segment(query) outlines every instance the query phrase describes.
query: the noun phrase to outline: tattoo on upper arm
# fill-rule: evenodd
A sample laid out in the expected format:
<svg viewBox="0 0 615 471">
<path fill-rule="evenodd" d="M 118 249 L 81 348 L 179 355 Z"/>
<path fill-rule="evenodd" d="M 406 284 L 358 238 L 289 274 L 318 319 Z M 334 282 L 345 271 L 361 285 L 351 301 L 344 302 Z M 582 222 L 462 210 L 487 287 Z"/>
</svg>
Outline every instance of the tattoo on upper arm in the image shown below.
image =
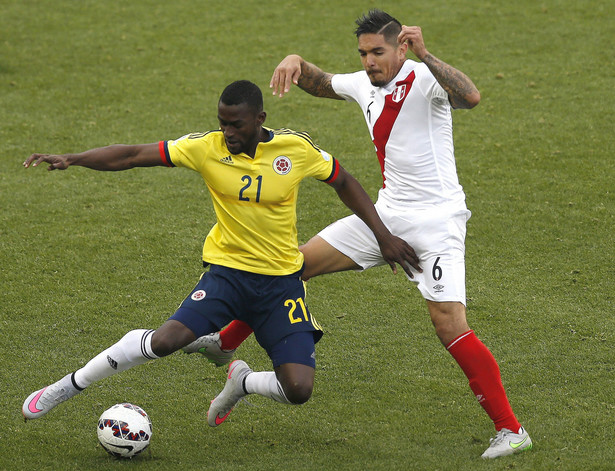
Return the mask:
<svg viewBox="0 0 615 471">
<path fill-rule="evenodd" d="M 323 72 L 322 70 L 310 64 L 306 64 L 302 69 L 301 75 L 298 81 L 298 86 L 305 91 L 316 97 L 321 97 L 337 99 L 343 99 L 335 93 L 332 86 L 331 81 L 333 74 Z"/>
<path fill-rule="evenodd" d="M 433 56 L 429 54 L 423 58 L 423 61 L 428 67 L 436 79 L 448 94 L 451 105 L 455 108 L 466 108 L 471 107 L 467 98 L 472 94 L 477 92 L 476 87 L 468 77 L 460 71 Z"/>
</svg>

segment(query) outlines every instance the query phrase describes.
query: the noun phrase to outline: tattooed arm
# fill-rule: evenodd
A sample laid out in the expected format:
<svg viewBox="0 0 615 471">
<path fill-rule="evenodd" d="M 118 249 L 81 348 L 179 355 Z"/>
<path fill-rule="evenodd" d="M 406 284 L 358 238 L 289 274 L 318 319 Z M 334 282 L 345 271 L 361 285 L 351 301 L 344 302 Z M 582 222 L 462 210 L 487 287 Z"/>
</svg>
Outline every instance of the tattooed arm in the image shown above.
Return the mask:
<svg viewBox="0 0 615 471">
<path fill-rule="evenodd" d="M 422 62 L 426 64 L 436 79 L 448 94 L 450 102 L 453 108 L 463 108 L 468 109 L 472 108 L 478 104 L 480 100 L 480 94 L 478 90 L 471 80 L 465 74 L 437 58 L 428 52 L 424 44 L 421 28 L 417 26 L 403 26 L 400 34 L 398 38 L 399 43 L 407 42 L 409 48 Z"/>
<path fill-rule="evenodd" d="M 289 91 L 292 83 L 314 96 L 337 99 L 343 99 L 334 92 L 331 83 L 332 74 L 323 72 L 320 68 L 306 61 L 301 57 L 297 55 L 289 55 L 278 65 L 274 71 L 270 84 L 270 88 L 273 89 L 273 95 L 277 94 L 281 97 Z"/>
</svg>

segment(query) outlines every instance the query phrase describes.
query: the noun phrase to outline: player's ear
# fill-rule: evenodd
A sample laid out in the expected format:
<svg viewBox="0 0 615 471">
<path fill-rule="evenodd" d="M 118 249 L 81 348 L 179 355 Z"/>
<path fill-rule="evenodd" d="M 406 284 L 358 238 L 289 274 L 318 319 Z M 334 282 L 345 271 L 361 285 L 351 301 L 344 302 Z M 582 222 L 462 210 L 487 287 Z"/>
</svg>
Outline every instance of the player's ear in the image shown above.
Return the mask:
<svg viewBox="0 0 615 471">
<path fill-rule="evenodd" d="M 398 46 L 398 50 L 400 58 L 403 57 L 405 58 L 409 46 L 407 41 L 405 41 Z"/>
<path fill-rule="evenodd" d="M 261 126 L 265 121 L 266 119 L 266 112 L 264 111 L 262 111 L 258 114 L 257 119 L 257 120 Z"/>
</svg>

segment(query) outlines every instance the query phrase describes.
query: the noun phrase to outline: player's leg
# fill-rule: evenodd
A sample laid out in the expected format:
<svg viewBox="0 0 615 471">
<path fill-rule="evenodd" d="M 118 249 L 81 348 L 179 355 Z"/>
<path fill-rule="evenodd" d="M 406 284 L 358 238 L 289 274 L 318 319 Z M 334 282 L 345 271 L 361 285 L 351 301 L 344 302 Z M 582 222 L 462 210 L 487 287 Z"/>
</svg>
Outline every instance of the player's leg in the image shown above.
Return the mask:
<svg viewBox="0 0 615 471">
<path fill-rule="evenodd" d="M 252 310 L 244 319 L 254 328 L 256 340 L 267 352 L 272 361 L 274 371 L 253 372 L 244 361 L 236 360 L 230 364 L 228 377 L 224 388 L 212 402 L 208 414 L 208 422 L 210 426 L 217 426 L 224 421 L 238 401 L 247 394 L 258 394 L 286 404 L 300 404 L 306 402 L 311 396 L 314 382 L 315 362 L 315 344 L 322 335 L 322 330 L 310 312 L 305 302 L 305 284 L 299 279 L 300 271 L 287 276 L 271 277 L 250 275 L 246 293 Z"/>
<path fill-rule="evenodd" d="M 192 305 L 201 299 L 198 295 L 201 291 L 206 292 L 204 288 L 205 275 L 173 316 L 155 331 L 142 329 L 130 331 L 116 343 L 94 357 L 83 367 L 49 386 L 32 393 L 23 404 L 22 413 L 28 419 L 34 419 L 43 416 L 56 406 L 77 394 L 94 382 L 157 358 L 168 355 L 195 340 L 198 336 L 217 330 L 217 326 L 226 323 L 220 320 L 215 325 L 209 318 L 194 313 L 199 312 L 199 308 Z M 199 304 L 206 308 L 207 301 Z M 184 308 L 185 304 L 191 304 L 189 309 Z M 210 292 L 215 291 L 215 285 L 209 285 L 213 288 Z"/>
<path fill-rule="evenodd" d="M 313 277 L 325 274 L 350 270 L 361 270 L 362 268 L 349 257 L 336 248 L 319 235 L 315 235 L 305 244 L 299 247 L 304 256 L 305 262 L 305 267 L 301 278 L 306 281 Z"/>
<path fill-rule="evenodd" d="M 499 435 L 509 432 L 515 435 L 509 442 L 522 444 L 515 448 L 502 449 L 503 440 L 492 440 L 492 446 L 496 445 L 496 451 L 490 448 L 486 454 L 492 458 L 531 447 L 531 441 L 520 425 L 513 412 L 502 384 L 500 371 L 496 361 L 490 351 L 477 337 L 468 325 L 466 317 L 465 274 L 465 243 L 466 223 L 470 212 L 460 211 L 449 213 L 444 210 L 431 212 L 424 214 L 413 214 L 414 219 L 408 222 L 403 215 L 396 219 L 394 225 L 401 232 L 407 226 L 409 235 L 406 239 L 421 255 L 423 271 L 413 279 L 426 300 L 430 316 L 438 338 L 457 362 L 468 379 L 470 387 L 481 405 L 493 422 Z M 420 233 L 412 234 L 413 226 L 421 229 Z"/>
<path fill-rule="evenodd" d="M 220 341 L 220 350 L 233 351 L 239 347 L 243 342 L 253 331 L 251 327 L 244 322 L 238 320 L 234 320 L 224 329 L 219 333 Z"/>
<path fill-rule="evenodd" d="M 235 360 L 229 366 L 226 384 L 223 390 L 213 400 L 208 411 L 208 424 L 213 427 L 220 425 L 228 416 L 237 403 L 248 394 L 258 394 L 285 404 L 301 404 L 307 402 L 311 396 L 313 389 L 315 373 L 314 333 L 307 331 L 290 334 L 268 351 L 274 366 L 274 371 L 253 372 L 243 360 Z"/>
<path fill-rule="evenodd" d="M 467 322 L 465 306 L 460 302 L 435 302 L 428 299 L 426 301 L 431 320 L 434 326 L 436 334 L 444 346 L 448 345 L 456 338 L 470 330 Z"/>
<path fill-rule="evenodd" d="M 480 404 L 493 422 L 498 434 L 482 457 L 487 458 L 493 458 L 531 448 L 532 444 L 531 440 L 516 418 L 511 407 L 501 380 L 501 375 L 497 362 L 489 350 L 477 337 L 467 324 L 465 306 L 458 302 L 435 302 L 427 300 L 428 309 L 437 334 L 440 340 L 457 362 L 468 379 L 470 387 Z"/>
<path fill-rule="evenodd" d="M 82 389 L 93 383 L 112 375 L 147 362 L 147 361 L 167 356 L 193 340 L 195 336 L 191 330 L 179 321 L 170 318 L 160 327 L 156 330 L 134 330 L 125 335 L 122 339 L 96 356 L 74 374 L 74 383 Z"/>
<path fill-rule="evenodd" d="M 68 374 L 60 380 L 40 390 L 33 392 L 25 401 L 22 408 L 23 415 L 28 419 L 38 418 L 49 412 L 52 408 L 78 394 L 94 382 L 157 358 L 167 355 L 189 343 L 196 338 L 193 332 L 182 324 L 176 321 L 169 320 L 157 330 L 138 329 L 129 332 L 116 343 L 103 351 L 90 360 L 87 364 L 73 373 Z"/>
<path fill-rule="evenodd" d="M 278 382 L 281 387 L 285 397 L 290 404 L 302 404 L 308 401 L 311 397 L 313 391 L 315 375 L 315 367 L 297 363 L 284 363 L 275 369 L 275 374 Z"/>
<path fill-rule="evenodd" d="M 507 429 L 517 431 L 521 426 L 515 417 L 502 384 L 500 372 L 497 362 L 489 350 L 468 326 L 466 320 L 465 307 L 460 303 L 438 303 L 427 301 L 429 312 L 437 334 L 442 342 L 464 372 L 469 381 L 469 385 L 477 399 L 494 423 L 496 430 Z"/>
</svg>

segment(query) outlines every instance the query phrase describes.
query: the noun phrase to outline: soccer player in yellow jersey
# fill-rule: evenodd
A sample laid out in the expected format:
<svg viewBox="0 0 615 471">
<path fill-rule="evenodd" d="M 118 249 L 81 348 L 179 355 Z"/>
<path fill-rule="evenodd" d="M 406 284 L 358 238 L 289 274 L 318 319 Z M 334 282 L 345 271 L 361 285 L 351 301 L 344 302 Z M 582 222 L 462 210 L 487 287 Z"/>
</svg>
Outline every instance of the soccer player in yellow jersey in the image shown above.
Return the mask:
<svg viewBox="0 0 615 471">
<path fill-rule="evenodd" d="M 35 419 L 44 415 L 57 405 L 77 394 L 94 382 L 137 365 L 171 354 L 203 335 L 217 331 L 234 319 L 243 320 L 252 328 L 258 341 L 272 359 L 274 372 L 254 372 L 241 359 L 231 363 L 225 387 L 212 402 L 208 414 L 208 422 L 212 427 L 221 424 L 238 401 L 247 394 L 256 393 L 283 403 L 298 404 L 309 400 L 313 389 L 315 365 L 315 344 L 323 333 L 307 308 L 302 280 L 303 256 L 298 249 L 295 212 L 299 184 L 303 178 L 314 177 L 327 183 L 335 189 L 341 200 L 369 226 L 379 242 L 383 256 L 395 272 L 397 262 L 411 276 L 410 266 L 419 269 L 417 256 L 408 244 L 388 231 L 378 216 L 370 199 L 357 181 L 341 167 L 336 159 L 316 146 L 307 134 L 284 130 L 273 131 L 262 126 L 266 118 L 260 89 L 249 81 L 237 81 L 226 87 L 218 103 L 219 130 L 203 133 L 193 133 L 176 140 L 134 146 L 116 145 L 94 149 L 82 153 L 61 155 L 33 154 L 24 163 L 25 168 L 47 162 L 50 170 L 62 170 L 74 165 L 105 171 L 164 165 L 189 168 L 201 174 L 211 194 L 217 220 L 206 239 L 203 250 L 203 263 L 209 268 L 175 313 L 157 330 L 139 329 L 131 331 L 116 343 L 96 356 L 81 368 L 50 385 L 34 392 L 25 401 L 21 410 L 27 419 Z"/>
</svg>

